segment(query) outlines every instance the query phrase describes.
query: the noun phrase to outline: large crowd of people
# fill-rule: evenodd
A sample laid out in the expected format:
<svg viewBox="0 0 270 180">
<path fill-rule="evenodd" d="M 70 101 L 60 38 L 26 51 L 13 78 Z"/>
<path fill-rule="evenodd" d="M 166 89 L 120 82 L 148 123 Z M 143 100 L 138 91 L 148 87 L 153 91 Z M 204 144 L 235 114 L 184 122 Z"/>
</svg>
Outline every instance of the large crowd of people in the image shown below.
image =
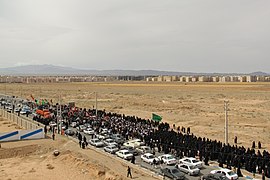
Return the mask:
<svg viewBox="0 0 270 180">
<path fill-rule="evenodd" d="M 171 153 L 180 158 L 184 156 L 194 157 L 196 156 L 207 165 L 209 161 L 217 161 L 220 167 L 232 168 L 237 169 L 238 176 L 242 176 L 241 170 L 243 168 L 249 172 L 263 174 L 270 179 L 270 153 L 265 150 L 261 151 L 260 149 L 255 150 L 255 144 L 250 148 L 237 145 L 237 139 L 235 139 L 235 144 L 233 145 L 223 143 L 219 141 L 197 136 L 192 133 L 189 127 L 187 129 L 183 127 L 176 127 L 165 122 L 157 122 L 152 120 L 144 119 L 134 116 L 127 116 L 123 114 L 119 114 L 108 112 L 104 110 L 99 110 L 96 117 L 96 110 L 94 109 L 72 108 L 67 105 L 62 105 L 61 108 L 62 113 L 60 118 L 65 120 L 63 124 L 67 127 L 73 122 L 77 122 L 80 124 L 87 123 L 94 124 L 96 128 L 94 129 L 98 132 L 100 128 L 108 128 L 114 133 L 118 133 L 127 139 L 134 138 L 139 138 L 152 148 L 164 153 Z M 55 104 L 50 110 L 52 117 L 45 119 L 39 115 L 34 116 L 34 120 L 49 126 L 49 122 L 57 120 L 57 107 Z"/>
</svg>

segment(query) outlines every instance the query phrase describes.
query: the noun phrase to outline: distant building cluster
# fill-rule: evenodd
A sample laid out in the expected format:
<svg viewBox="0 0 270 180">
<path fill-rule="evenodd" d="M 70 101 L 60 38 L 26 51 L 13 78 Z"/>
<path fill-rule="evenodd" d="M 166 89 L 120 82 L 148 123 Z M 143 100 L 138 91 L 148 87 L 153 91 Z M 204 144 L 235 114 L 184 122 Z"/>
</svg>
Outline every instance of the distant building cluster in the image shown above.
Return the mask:
<svg viewBox="0 0 270 180">
<path fill-rule="evenodd" d="M 102 82 L 121 81 L 142 81 L 146 79 L 145 76 L 0 76 L 0 83 L 47 83 L 58 83 L 77 82 Z"/>
<path fill-rule="evenodd" d="M 164 76 L 152 77 L 148 77 L 147 76 L 146 81 L 167 82 L 177 81 L 180 82 L 270 82 L 270 76 L 253 76 L 248 75 L 244 76 Z"/>
<path fill-rule="evenodd" d="M 56 83 L 79 82 L 101 82 L 124 81 L 136 81 L 157 82 L 187 82 L 185 83 L 194 82 L 270 82 L 270 76 L 254 76 L 246 75 L 244 76 L 0 76 L 0 83 Z"/>
</svg>

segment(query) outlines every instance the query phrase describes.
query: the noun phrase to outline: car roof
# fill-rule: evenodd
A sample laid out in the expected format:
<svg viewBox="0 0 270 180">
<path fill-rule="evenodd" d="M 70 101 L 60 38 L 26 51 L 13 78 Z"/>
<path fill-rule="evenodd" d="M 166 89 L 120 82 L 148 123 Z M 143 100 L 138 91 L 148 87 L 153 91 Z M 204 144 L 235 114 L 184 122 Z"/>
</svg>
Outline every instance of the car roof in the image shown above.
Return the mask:
<svg viewBox="0 0 270 180">
<path fill-rule="evenodd" d="M 185 157 L 187 158 L 183 158 L 183 159 L 196 160 L 196 158 L 190 157 Z"/>
<path fill-rule="evenodd" d="M 232 170 L 224 168 L 220 168 L 222 169 L 219 169 L 216 171 L 221 170 L 225 172 L 231 172 Z"/>
<path fill-rule="evenodd" d="M 110 146 L 105 146 L 108 147 L 117 147 L 114 145 L 108 145 Z"/>
<path fill-rule="evenodd" d="M 147 156 L 153 155 L 154 154 L 148 153 L 143 154 Z"/>
<path fill-rule="evenodd" d="M 160 156 L 166 157 L 173 156 L 169 154 L 165 154 Z"/>
<path fill-rule="evenodd" d="M 124 149 L 119 151 L 126 152 L 130 152 L 128 150 Z"/>
</svg>

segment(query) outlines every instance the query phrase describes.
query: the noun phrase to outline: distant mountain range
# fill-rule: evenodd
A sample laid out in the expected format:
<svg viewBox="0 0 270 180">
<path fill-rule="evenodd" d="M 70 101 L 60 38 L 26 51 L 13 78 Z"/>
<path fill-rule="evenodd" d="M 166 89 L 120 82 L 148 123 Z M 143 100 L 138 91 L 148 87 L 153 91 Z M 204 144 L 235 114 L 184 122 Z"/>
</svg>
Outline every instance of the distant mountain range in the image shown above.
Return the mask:
<svg viewBox="0 0 270 180">
<path fill-rule="evenodd" d="M 45 65 L 30 65 L 13 67 L 5 68 L 0 68 L 0 75 L 21 75 L 25 76 L 30 75 L 45 75 L 43 76 L 52 75 L 86 75 L 107 76 L 151 76 L 168 75 L 172 76 L 177 75 L 175 76 L 191 75 L 189 76 L 196 75 L 216 76 L 221 75 L 244 75 L 244 74 L 234 73 L 204 73 L 182 72 L 165 71 L 151 70 L 87 70 L 79 69 L 68 67 L 57 66 L 44 64 Z M 262 72 L 253 72 L 249 74 L 245 74 L 246 75 L 250 75 L 265 76 L 269 75 L 268 73 Z"/>
</svg>

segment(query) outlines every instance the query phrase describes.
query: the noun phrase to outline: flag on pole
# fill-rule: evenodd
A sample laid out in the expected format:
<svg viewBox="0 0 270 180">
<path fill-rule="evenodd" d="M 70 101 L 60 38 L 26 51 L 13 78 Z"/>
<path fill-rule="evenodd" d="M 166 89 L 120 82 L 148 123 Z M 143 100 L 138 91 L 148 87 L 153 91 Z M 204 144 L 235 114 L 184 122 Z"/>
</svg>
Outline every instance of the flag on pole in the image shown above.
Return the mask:
<svg viewBox="0 0 270 180">
<path fill-rule="evenodd" d="M 162 119 L 162 117 L 156 114 L 152 113 L 152 120 L 155 121 L 160 122 Z"/>
</svg>

